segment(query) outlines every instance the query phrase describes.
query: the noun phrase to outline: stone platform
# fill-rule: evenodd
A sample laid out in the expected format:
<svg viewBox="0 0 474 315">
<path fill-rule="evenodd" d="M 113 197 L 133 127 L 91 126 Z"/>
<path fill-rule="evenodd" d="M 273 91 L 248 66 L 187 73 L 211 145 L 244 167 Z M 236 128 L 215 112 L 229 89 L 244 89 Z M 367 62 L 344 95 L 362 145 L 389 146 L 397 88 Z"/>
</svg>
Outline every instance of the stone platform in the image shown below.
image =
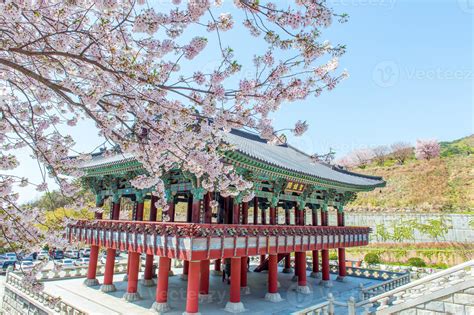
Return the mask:
<svg viewBox="0 0 474 315">
<path fill-rule="evenodd" d="M 308 271 L 308 285 L 311 291 L 309 295 L 300 294 L 295 291 L 297 284 L 291 280 L 294 274 L 283 274 L 280 267 L 278 277 L 280 284 L 279 292 L 283 301 L 276 303 L 269 302 L 264 299 L 267 289 L 267 273 L 248 272 L 248 285 L 251 290 L 251 295 L 241 295 L 242 302 L 246 310 L 243 314 L 289 314 L 297 310 L 325 301 L 325 297 L 331 292 L 338 301 L 346 301 L 351 296 L 357 297 L 360 283 L 367 287 L 380 282 L 371 279 L 348 277 L 346 282 L 335 281 L 335 275 L 330 275 L 334 286 L 326 288 L 316 284 L 319 279 L 309 278 L 310 271 Z M 46 291 L 54 295 L 61 296 L 63 300 L 79 307 L 84 311 L 93 314 L 156 314 L 149 309 L 152 307 L 155 297 L 156 286 L 148 287 L 139 284 L 139 294 L 143 299 L 130 303 L 122 299 L 128 283 L 122 281 L 123 273 L 114 276 L 114 281 L 117 291 L 108 293 L 100 292 L 100 286 L 87 287 L 83 285 L 83 279 L 76 279 L 45 282 Z M 210 276 L 210 293 L 212 297 L 212 301 L 200 303 L 199 308 L 201 314 L 226 314 L 224 310 L 229 299 L 229 292 L 230 286 L 223 282 L 220 276 Z M 173 268 L 175 275 L 169 278 L 169 298 L 168 303 L 171 309 L 167 314 L 182 314 L 185 310 L 187 281 L 182 280 L 180 276 L 182 269 L 178 268 Z M 102 277 L 98 277 L 99 282 L 103 281 Z M 252 270 L 256 266 L 250 266 Z"/>
</svg>

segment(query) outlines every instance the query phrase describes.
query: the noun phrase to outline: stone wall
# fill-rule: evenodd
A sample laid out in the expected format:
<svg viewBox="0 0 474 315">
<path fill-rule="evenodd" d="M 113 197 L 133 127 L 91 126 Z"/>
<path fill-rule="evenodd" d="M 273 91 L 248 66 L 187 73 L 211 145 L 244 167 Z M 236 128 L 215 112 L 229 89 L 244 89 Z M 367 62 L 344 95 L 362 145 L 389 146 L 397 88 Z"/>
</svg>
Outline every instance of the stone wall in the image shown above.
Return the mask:
<svg viewBox="0 0 474 315">
<path fill-rule="evenodd" d="M 466 243 L 474 243 L 474 229 L 470 227 L 469 222 L 474 222 L 474 214 L 442 214 L 420 213 L 384 213 L 362 212 L 347 212 L 345 215 L 345 224 L 348 226 L 368 226 L 372 228 L 373 232 L 371 236 L 371 242 L 377 241 L 376 237 L 376 226 L 383 223 L 385 227 L 390 229 L 393 223 L 397 224 L 398 223 L 409 220 L 415 220 L 421 223 L 426 223 L 431 219 L 439 220 L 442 217 L 449 223 L 450 227 L 444 238 L 437 240 L 416 231 L 414 236 L 415 242 L 433 242 L 442 241 Z M 330 225 L 336 225 L 336 219 L 335 215 L 330 215 Z"/>
<path fill-rule="evenodd" d="M 462 291 L 450 294 L 423 304 L 418 305 L 415 307 L 396 313 L 396 315 L 444 315 L 448 314 L 457 315 L 474 315 L 474 288 L 469 288 Z"/>
</svg>

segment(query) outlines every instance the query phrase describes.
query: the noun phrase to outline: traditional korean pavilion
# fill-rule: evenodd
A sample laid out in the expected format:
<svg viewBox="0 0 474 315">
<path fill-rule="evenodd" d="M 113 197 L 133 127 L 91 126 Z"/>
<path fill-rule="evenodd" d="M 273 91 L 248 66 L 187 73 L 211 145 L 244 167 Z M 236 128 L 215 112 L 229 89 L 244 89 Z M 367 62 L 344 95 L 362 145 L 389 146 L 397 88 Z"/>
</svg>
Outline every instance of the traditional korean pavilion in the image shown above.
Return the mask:
<svg viewBox="0 0 474 315">
<path fill-rule="evenodd" d="M 209 275 L 221 273 L 221 263 L 230 264 L 230 296 L 225 310 L 236 313 L 244 310 L 240 295 L 249 292 L 247 285 L 247 261 L 249 256 L 260 256 L 260 264 L 254 271 L 268 270 L 268 289 L 264 298 L 270 302 L 280 302 L 281 298 L 278 292 L 278 262 L 284 259 L 284 273 L 294 272 L 298 283 L 297 291 L 303 294 L 310 293 L 307 285 L 306 258 L 307 252 L 312 252 L 312 277 L 319 278 L 322 285 L 330 285 L 329 264 L 329 249 L 338 249 L 338 280 L 342 281 L 346 275 L 345 258 L 345 248 L 368 245 L 369 227 L 345 227 L 344 222 L 344 207 L 360 191 L 368 191 L 386 185 L 382 178 L 353 173 L 333 165 L 313 161 L 310 156 L 287 144 L 273 145 L 256 135 L 239 130 L 232 130 L 224 140 L 236 148 L 223 154 L 224 161 L 235 166 L 238 172 L 254 183 L 255 197 L 251 202 L 243 202 L 241 197 L 223 197 L 217 192 L 208 192 L 198 186 L 194 177 L 176 170 L 164 176 L 169 211 L 166 220 L 159 216 L 149 189 L 137 190 L 131 186 L 130 180 L 145 172 L 140 163 L 131 156 L 124 154 L 108 155 L 96 154 L 81 166 L 85 173 L 83 181 L 96 195 L 97 205 L 101 207 L 106 199 L 112 201 L 110 217 L 106 219 L 98 212 L 95 220 L 77 222 L 68 227 L 68 236 L 71 241 L 80 240 L 91 246 L 90 264 L 85 285 L 99 285 L 96 276 L 97 261 L 100 247 L 107 249 L 104 280 L 100 289 L 105 292 L 114 291 L 113 276 L 116 250 L 128 251 L 127 291 L 124 298 L 130 302 L 141 298 L 138 292 L 138 280 L 140 254 L 146 254 L 146 259 L 143 285 L 153 286 L 152 269 L 154 256 L 159 256 L 159 265 L 157 278 L 156 300 L 152 308 L 158 312 L 168 311 L 168 278 L 172 259 L 184 261 L 183 276 L 187 281 L 186 315 L 199 313 L 199 300 L 205 300 L 209 293 Z M 125 197 L 135 202 L 132 221 L 120 220 L 121 202 Z M 187 204 L 186 222 L 175 221 L 175 206 L 182 202 Z M 331 210 L 337 213 L 337 226 L 328 226 L 328 214 Z M 151 199 L 148 219 L 144 217 L 145 199 Z M 211 207 L 211 200 L 218 200 L 219 207 Z M 295 262 L 293 271 L 290 262 L 292 255 Z"/>
</svg>

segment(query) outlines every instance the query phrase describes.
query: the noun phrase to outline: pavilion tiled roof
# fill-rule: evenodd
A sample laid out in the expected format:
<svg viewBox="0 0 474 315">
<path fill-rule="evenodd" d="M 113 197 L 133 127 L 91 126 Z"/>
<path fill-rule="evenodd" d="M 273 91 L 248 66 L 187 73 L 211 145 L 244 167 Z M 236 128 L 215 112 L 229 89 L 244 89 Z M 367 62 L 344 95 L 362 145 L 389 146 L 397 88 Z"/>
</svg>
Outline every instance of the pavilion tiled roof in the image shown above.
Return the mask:
<svg viewBox="0 0 474 315">
<path fill-rule="evenodd" d="M 351 172 L 338 167 L 321 162 L 316 162 L 307 154 L 287 144 L 274 145 L 257 135 L 240 130 L 234 129 L 225 136 L 225 142 L 232 146 L 234 150 L 247 157 L 254 160 L 295 173 L 317 178 L 317 179 L 369 188 L 373 188 L 386 185 L 384 181 L 381 177 L 370 176 Z M 116 155 L 106 156 L 102 154 L 96 154 L 88 161 L 84 162 L 81 168 L 85 170 L 112 166 L 135 161 L 133 154 L 123 153 L 117 153 Z"/>
<path fill-rule="evenodd" d="M 316 162 L 307 154 L 287 144 L 274 145 L 256 135 L 239 130 L 234 130 L 226 136 L 226 143 L 233 145 L 236 150 L 249 157 L 271 165 L 285 169 L 293 172 L 331 181 L 360 186 L 370 186 L 374 187 L 386 184 L 381 177 L 370 176 L 355 173 L 344 170 L 336 166 L 327 164 L 322 162 Z"/>
</svg>

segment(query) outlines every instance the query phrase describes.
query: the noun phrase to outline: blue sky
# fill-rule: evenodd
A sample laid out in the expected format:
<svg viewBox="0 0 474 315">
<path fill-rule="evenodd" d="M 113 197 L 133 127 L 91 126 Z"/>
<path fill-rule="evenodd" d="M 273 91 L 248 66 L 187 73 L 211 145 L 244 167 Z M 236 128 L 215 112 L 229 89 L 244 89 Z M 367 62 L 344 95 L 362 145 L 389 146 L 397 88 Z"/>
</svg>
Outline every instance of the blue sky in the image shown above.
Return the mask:
<svg viewBox="0 0 474 315">
<path fill-rule="evenodd" d="M 319 98 L 285 107 L 275 116 L 276 126 L 283 126 L 287 120 L 291 121 L 303 115 L 310 124 L 310 129 L 302 139 L 290 139 L 306 151 L 325 152 L 332 145 L 339 157 L 356 148 L 381 144 L 389 144 L 396 141 L 407 141 L 413 143 L 419 138 L 436 138 L 440 140 L 450 140 L 465 136 L 473 133 L 473 18 L 474 4 L 461 1 L 415 1 L 347 1 L 330 1 L 335 9 L 350 14 L 350 22 L 340 25 L 336 24 L 324 34 L 347 45 L 347 53 L 341 60 L 341 66 L 347 68 L 351 76 L 332 92 L 325 93 Z"/>
<path fill-rule="evenodd" d="M 288 134 L 290 143 L 309 153 L 326 153 L 331 146 L 339 157 L 355 149 L 400 141 L 414 142 L 418 139 L 431 138 L 442 140 L 453 140 L 473 133 L 473 27 L 474 5 L 473 0 L 410 0 L 328 0 L 329 5 L 340 13 L 344 12 L 350 15 L 349 22 L 343 24 L 335 23 L 331 28 L 324 31 L 322 38 L 347 45 L 347 53 L 340 59 L 340 67 L 349 69 L 350 77 L 331 92 L 325 92 L 318 98 L 311 97 L 304 101 L 283 106 L 273 117 L 276 129 L 292 127 L 298 119 L 307 120 L 311 127 L 304 136 L 295 138 Z M 78 141 L 77 150 L 88 151 L 97 145 L 95 128 L 92 123 L 83 122 L 76 128 L 71 129 L 71 135 Z M 37 172 L 37 163 L 25 153 L 20 156 L 21 167 L 14 172 L 19 176 L 28 176 L 34 179 Z M 248 53 L 258 49 L 259 45 L 249 44 L 241 34 L 231 34 L 233 47 Z M 207 54 L 187 65 L 183 65 L 183 69 L 214 66 L 213 56 Z M 32 188 L 25 188 L 21 197 L 24 201 L 37 198 L 40 194 Z M 221 11 L 235 12 L 231 1 L 225 0 Z"/>
</svg>

